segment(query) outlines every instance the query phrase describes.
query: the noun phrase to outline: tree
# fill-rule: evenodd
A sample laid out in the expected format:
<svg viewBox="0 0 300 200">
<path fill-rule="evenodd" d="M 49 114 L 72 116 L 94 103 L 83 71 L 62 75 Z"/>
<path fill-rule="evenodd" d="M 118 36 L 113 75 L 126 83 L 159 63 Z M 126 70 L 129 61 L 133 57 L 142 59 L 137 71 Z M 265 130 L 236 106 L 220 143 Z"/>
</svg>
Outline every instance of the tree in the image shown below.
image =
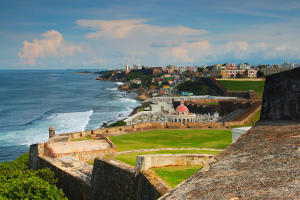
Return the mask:
<svg viewBox="0 0 300 200">
<path fill-rule="evenodd" d="M 248 77 L 248 70 L 245 70 L 243 73 L 244 78 L 247 77 Z"/>
<path fill-rule="evenodd" d="M 10 162 L 4 162 L 0 164 L 0 199 L 44 199 L 63 200 L 67 200 L 62 190 L 57 188 L 55 185 L 57 181 L 55 177 L 53 172 L 48 168 L 36 170 L 31 170 L 27 169 L 29 161 L 29 154 L 24 154 L 15 160 Z"/>
<path fill-rule="evenodd" d="M 198 79 L 199 80 L 191 81 L 186 81 L 179 84 L 178 83 L 177 90 L 180 92 L 190 92 L 196 95 L 204 95 L 206 94 L 211 95 L 215 95 L 214 91 L 210 90 L 211 89 L 200 80 Z"/>
<path fill-rule="evenodd" d="M 197 70 L 199 73 L 203 73 L 204 69 L 203 67 L 198 67 Z"/>
<path fill-rule="evenodd" d="M 257 78 L 261 78 L 265 77 L 265 74 L 263 72 L 259 70 L 257 73 Z"/>
<path fill-rule="evenodd" d="M 242 75 L 238 72 L 236 75 L 236 78 L 240 78 L 241 76 Z"/>
</svg>

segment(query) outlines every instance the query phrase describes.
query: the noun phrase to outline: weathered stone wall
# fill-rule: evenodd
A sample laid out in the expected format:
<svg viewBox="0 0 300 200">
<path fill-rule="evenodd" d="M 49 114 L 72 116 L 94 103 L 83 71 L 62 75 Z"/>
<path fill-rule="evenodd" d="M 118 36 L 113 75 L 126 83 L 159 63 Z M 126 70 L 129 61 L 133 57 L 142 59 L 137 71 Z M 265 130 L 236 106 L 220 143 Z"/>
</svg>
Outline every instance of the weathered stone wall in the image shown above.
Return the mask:
<svg viewBox="0 0 300 200">
<path fill-rule="evenodd" d="M 250 120 L 250 118 L 260 110 L 261 110 L 261 101 L 257 101 L 253 103 L 250 105 L 251 106 L 247 108 L 245 112 L 244 112 L 240 115 L 232 120 L 232 122 L 239 122 L 243 121 L 246 122 Z"/>
<path fill-rule="evenodd" d="M 214 155 L 208 154 L 164 154 L 158 155 L 160 154 L 156 155 L 143 155 L 137 156 L 136 161 L 136 171 L 137 173 L 148 170 L 148 169 L 153 168 L 163 167 L 170 166 L 192 166 L 203 165 L 210 159 L 214 157 Z"/>
<path fill-rule="evenodd" d="M 100 135 L 103 136 L 107 135 L 107 136 L 124 134 L 126 133 L 135 132 L 139 131 L 152 129 L 163 128 L 162 124 L 160 123 L 149 123 L 151 122 L 147 123 L 137 124 L 132 125 L 122 126 L 107 128 L 91 130 L 86 131 L 69 133 L 70 137 L 70 141 L 72 139 L 76 139 L 83 138 L 87 136 L 94 137 L 96 137 Z"/>
<path fill-rule="evenodd" d="M 227 128 L 231 126 L 242 125 L 246 122 L 243 118 L 243 120 L 231 122 L 225 122 L 224 124 L 221 122 L 198 122 L 182 124 L 180 123 L 173 123 L 169 122 L 164 124 L 160 123 L 148 123 L 136 124 L 128 126 L 122 126 L 104 129 L 97 129 L 88 131 L 69 133 L 70 139 L 78 139 L 83 138 L 87 136 L 95 137 L 102 136 L 108 136 L 119 135 L 142 131 L 155 129 L 174 128 L 217 128 L 215 129 L 223 128 Z M 251 113 L 247 113 L 250 114 L 246 116 L 245 119 L 248 118 Z"/>
<path fill-rule="evenodd" d="M 143 174 L 136 175 L 134 167 L 123 165 L 117 162 L 113 163 L 108 162 L 106 159 L 102 160 L 95 159 L 94 166 L 91 183 L 92 187 L 91 198 L 94 200 L 108 200 L 123 199 L 142 200 L 158 199 L 161 195 L 148 180 Z"/>
<path fill-rule="evenodd" d="M 58 187 L 63 189 L 64 192 L 70 200 L 86 200 L 90 199 L 89 194 L 90 196 L 90 189 L 91 191 L 90 185 L 86 182 L 78 178 L 73 175 L 68 173 L 62 169 L 52 164 L 50 160 L 44 157 L 45 158 L 41 157 L 39 159 L 38 168 L 40 169 L 45 168 L 49 168 L 55 173 L 55 177 L 59 179 L 57 185 Z"/>
<path fill-rule="evenodd" d="M 39 169 L 39 157 L 42 157 L 44 154 L 44 143 L 40 143 L 38 144 L 32 144 L 29 149 L 30 158 L 29 159 L 29 169 L 33 169 L 35 170 Z"/>
<path fill-rule="evenodd" d="M 62 189 L 69 199 L 74 200 L 82 200 L 91 199 L 88 196 L 90 192 L 90 188 L 89 184 L 85 181 L 74 176 L 68 173 L 64 170 L 56 166 L 52 160 L 55 161 L 55 159 L 48 158 L 43 156 L 44 147 L 44 143 L 40 143 L 42 144 L 34 144 L 30 146 L 30 159 L 29 168 L 37 170 L 38 169 L 49 168 L 55 173 L 55 177 L 59 179 L 58 180 L 57 186 Z"/>
<path fill-rule="evenodd" d="M 263 99 L 261 116 L 261 120 L 283 120 L 296 121 L 300 121 L 300 67 L 292 70 L 279 73 L 267 77 L 265 85 Z"/>
<path fill-rule="evenodd" d="M 57 152 L 53 149 L 58 148 L 55 144 L 64 144 L 60 146 L 66 145 L 70 146 L 74 143 L 76 143 L 76 141 L 71 143 L 72 142 L 58 143 L 44 143 L 44 150 L 41 156 L 45 156 L 53 158 L 60 158 L 66 156 L 72 156 L 82 161 L 89 161 L 93 160 L 97 157 L 103 157 L 103 155 L 117 152 L 117 147 L 112 143 L 108 137 L 103 137 L 108 147 L 106 149 L 105 145 L 104 147 L 99 149 L 83 150 L 78 150 L 79 147 L 76 148 L 76 152 L 74 149 L 70 150 L 67 152 Z M 69 148 L 63 146 L 64 150 Z M 96 140 L 94 141 L 98 141 L 100 140 Z M 77 146 L 79 145 L 78 143 Z"/>
</svg>

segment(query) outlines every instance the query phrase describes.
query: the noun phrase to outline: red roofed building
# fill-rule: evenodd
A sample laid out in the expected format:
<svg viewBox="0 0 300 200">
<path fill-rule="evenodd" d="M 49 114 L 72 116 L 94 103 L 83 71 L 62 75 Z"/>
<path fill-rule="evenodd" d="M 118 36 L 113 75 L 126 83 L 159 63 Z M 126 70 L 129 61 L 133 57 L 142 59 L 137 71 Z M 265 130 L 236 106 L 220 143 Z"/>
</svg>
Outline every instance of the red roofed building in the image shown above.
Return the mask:
<svg viewBox="0 0 300 200">
<path fill-rule="evenodd" d="M 189 111 L 187 107 L 182 103 L 176 108 L 176 109 L 174 113 L 168 115 L 168 122 L 183 123 L 183 124 L 193 122 L 195 122 L 196 114 L 192 113 L 189 113 Z"/>
</svg>

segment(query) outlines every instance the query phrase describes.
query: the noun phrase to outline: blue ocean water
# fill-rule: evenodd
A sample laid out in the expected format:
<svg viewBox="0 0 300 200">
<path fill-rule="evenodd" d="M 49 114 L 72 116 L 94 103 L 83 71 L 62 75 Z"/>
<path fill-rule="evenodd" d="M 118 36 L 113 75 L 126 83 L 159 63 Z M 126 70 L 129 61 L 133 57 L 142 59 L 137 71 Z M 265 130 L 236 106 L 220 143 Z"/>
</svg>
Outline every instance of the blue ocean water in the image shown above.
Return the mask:
<svg viewBox="0 0 300 200">
<path fill-rule="evenodd" d="M 124 118 L 130 114 L 134 107 L 140 105 L 140 102 L 135 100 L 135 94 L 130 94 L 118 91 L 117 88 L 121 83 L 116 83 L 108 81 L 102 81 L 94 80 L 98 75 L 88 74 L 78 74 L 70 70 L 53 70 L 49 71 L 39 70 L 14 70 L 8 71 L 0 70 L 0 162 L 12 160 L 21 154 L 27 152 L 30 144 L 47 141 L 48 137 L 48 129 L 51 124 L 55 125 L 56 133 L 62 133 L 99 128 L 103 122 L 114 121 Z"/>
</svg>

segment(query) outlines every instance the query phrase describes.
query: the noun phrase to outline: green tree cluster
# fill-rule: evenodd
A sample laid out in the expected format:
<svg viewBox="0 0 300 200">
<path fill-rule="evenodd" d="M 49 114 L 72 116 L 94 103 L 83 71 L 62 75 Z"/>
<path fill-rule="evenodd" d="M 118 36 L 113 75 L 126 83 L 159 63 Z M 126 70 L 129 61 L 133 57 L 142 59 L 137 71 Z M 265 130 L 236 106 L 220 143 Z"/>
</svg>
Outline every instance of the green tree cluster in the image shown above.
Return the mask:
<svg viewBox="0 0 300 200">
<path fill-rule="evenodd" d="M 122 120 L 121 120 L 119 121 L 118 121 L 107 126 L 105 127 L 107 128 L 119 126 L 126 126 L 126 122 Z"/>
<path fill-rule="evenodd" d="M 215 92 L 206 85 L 200 80 L 197 80 L 193 81 L 189 80 L 181 83 L 177 86 L 177 90 L 180 92 L 190 92 L 196 95 L 215 95 Z"/>
<path fill-rule="evenodd" d="M 111 71 L 108 71 L 110 72 L 106 72 L 99 77 L 106 79 L 107 79 L 111 77 L 111 75 L 115 72 Z"/>
<path fill-rule="evenodd" d="M 64 200 L 68 200 L 62 190 L 56 187 L 57 180 L 55 177 L 53 172 L 48 168 L 36 170 L 30 170 L 27 168 L 29 161 L 29 153 L 22 155 L 14 161 L 0 163 L 0 200 L 31 199 L 41 199 Z"/>
</svg>

